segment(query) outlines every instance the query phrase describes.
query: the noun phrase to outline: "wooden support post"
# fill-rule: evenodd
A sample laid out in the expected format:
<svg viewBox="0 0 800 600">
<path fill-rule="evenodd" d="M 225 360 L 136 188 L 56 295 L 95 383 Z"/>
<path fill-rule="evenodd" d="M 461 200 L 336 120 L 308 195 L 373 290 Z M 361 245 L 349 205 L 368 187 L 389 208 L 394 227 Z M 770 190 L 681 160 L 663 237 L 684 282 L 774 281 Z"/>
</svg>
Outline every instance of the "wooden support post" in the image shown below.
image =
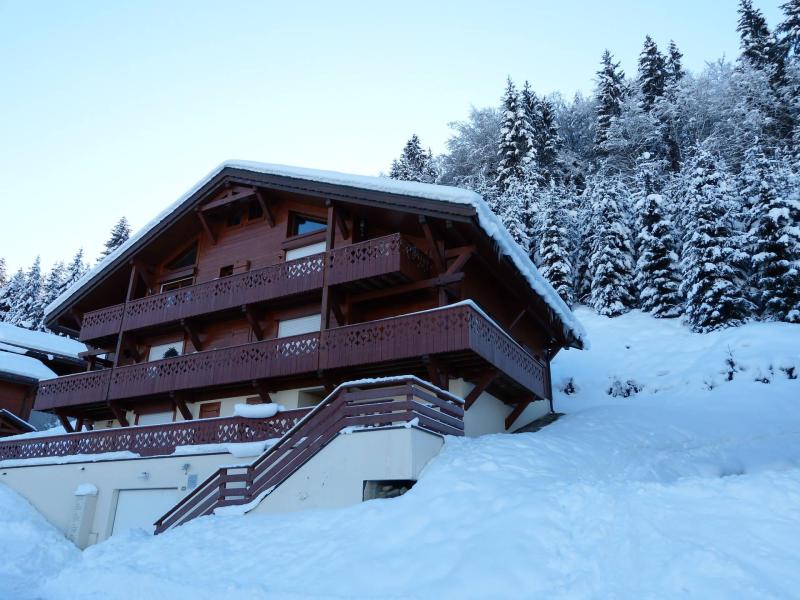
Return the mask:
<svg viewBox="0 0 800 600">
<path fill-rule="evenodd" d="M 261 399 L 262 403 L 272 403 L 272 399 L 268 389 L 266 387 L 262 381 L 258 380 L 253 380 L 252 383 L 253 388 L 255 389 Z"/>
<path fill-rule="evenodd" d="M 520 401 L 516 405 L 506 418 L 505 421 L 505 426 L 506 430 L 510 429 L 513 424 L 526 408 L 534 401 L 534 397 L 531 395 Z"/>
<path fill-rule="evenodd" d="M 350 237 L 349 229 L 342 213 L 342 211 L 336 211 L 336 223 L 339 228 L 341 234 L 344 239 L 349 239 Z"/>
<path fill-rule="evenodd" d="M 258 202 L 262 209 L 262 211 L 268 224 L 271 228 L 275 226 L 275 220 L 269 207 L 261 191 L 255 188 L 254 187 L 254 192 Z"/>
<path fill-rule="evenodd" d="M 468 247 L 458 248 L 459 252 L 455 254 L 456 260 L 446 269 L 446 274 L 450 274 L 462 271 L 467 262 L 472 256 L 475 251 L 475 246 L 466 246 Z M 446 253 L 450 256 L 450 250 Z"/>
<path fill-rule="evenodd" d="M 464 401 L 464 410 L 467 411 L 473 405 L 480 395 L 484 392 L 497 376 L 497 370 L 491 369 L 484 373 L 476 383 L 472 390 L 469 392 Z"/>
<path fill-rule="evenodd" d="M 56 414 L 62 426 L 68 434 L 74 432 L 72 425 L 66 415 L 59 411 L 57 411 Z"/>
<path fill-rule="evenodd" d="M 83 428 L 85 420 L 83 417 L 79 417 L 76 421 L 75 432 L 80 432 Z"/>
<path fill-rule="evenodd" d="M 192 420 L 193 418 L 191 411 L 187 405 L 184 398 L 179 394 L 171 391 L 170 395 L 173 405 L 181 414 L 185 421 Z"/>
<path fill-rule="evenodd" d="M 204 214 L 200 209 L 196 209 L 195 211 L 198 218 L 199 219 L 205 233 L 209 239 L 212 245 L 216 245 L 216 238 Z"/>
<path fill-rule="evenodd" d="M 191 341 L 196 351 L 202 351 L 202 341 L 196 328 L 188 319 L 181 319 L 180 323 L 185 332 Z"/>
<path fill-rule="evenodd" d="M 131 260 L 131 264 L 135 267 L 135 273 L 140 277 L 147 287 L 149 292 L 152 293 L 155 291 L 155 283 L 152 279 L 150 269 L 139 259 L 135 258 Z"/>
<path fill-rule="evenodd" d="M 264 338 L 264 333 L 254 309 L 251 305 L 243 305 L 241 308 L 253 333 L 258 341 L 262 341 Z"/>
<path fill-rule="evenodd" d="M 325 330 L 330 328 L 330 311 L 331 294 L 330 287 L 327 282 L 328 276 L 328 262 L 326 259 L 325 266 L 322 294 L 321 309 L 321 329 Z M 327 224 L 325 237 L 326 249 L 328 252 L 334 248 L 335 240 L 334 230 L 335 212 L 335 208 L 332 202 L 326 200 L 327 210 Z"/>
<path fill-rule="evenodd" d="M 332 312 L 336 321 L 337 326 L 345 325 L 345 318 L 343 313 L 341 307 L 339 300 L 339 295 L 331 289 L 329 299 L 329 304 Z"/>
<path fill-rule="evenodd" d="M 419 217 L 419 222 L 427 242 L 431 249 L 433 260 L 437 273 L 440 274 L 446 270 L 445 260 L 443 255 L 439 246 L 434 238 L 430 225 L 425 216 L 421 215 Z"/>
<path fill-rule="evenodd" d="M 110 401 L 109 406 L 116 419 L 122 427 L 128 427 L 129 423 L 126 417 L 125 411 L 115 402 Z"/>
</svg>

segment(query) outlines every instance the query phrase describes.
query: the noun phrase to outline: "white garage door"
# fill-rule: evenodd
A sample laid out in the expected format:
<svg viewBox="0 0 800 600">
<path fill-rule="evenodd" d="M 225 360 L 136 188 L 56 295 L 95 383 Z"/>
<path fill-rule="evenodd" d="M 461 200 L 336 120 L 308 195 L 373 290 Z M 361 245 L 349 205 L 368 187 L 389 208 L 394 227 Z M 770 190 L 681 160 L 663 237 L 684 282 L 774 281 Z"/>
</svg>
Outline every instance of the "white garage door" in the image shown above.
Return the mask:
<svg viewBox="0 0 800 600">
<path fill-rule="evenodd" d="M 112 533 L 114 535 L 135 528 L 141 528 L 148 532 L 153 532 L 153 522 L 169 510 L 178 500 L 177 488 L 164 488 L 157 489 L 120 490 L 119 492 Z"/>
</svg>

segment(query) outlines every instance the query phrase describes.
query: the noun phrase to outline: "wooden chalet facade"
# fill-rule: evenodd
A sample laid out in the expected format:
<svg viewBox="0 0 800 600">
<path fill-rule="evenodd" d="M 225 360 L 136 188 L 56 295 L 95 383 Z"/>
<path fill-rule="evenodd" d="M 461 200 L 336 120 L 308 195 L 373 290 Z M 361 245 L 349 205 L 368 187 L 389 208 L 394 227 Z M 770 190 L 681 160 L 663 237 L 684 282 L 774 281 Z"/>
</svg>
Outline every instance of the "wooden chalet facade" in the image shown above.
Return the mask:
<svg viewBox="0 0 800 600">
<path fill-rule="evenodd" d="M 49 327 L 75 335 L 92 348 L 89 371 L 40 383 L 35 408 L 78 419 L 80 426 L 137 424 L 144 414 L 174 414 L 177 421 L 220 415 L 218 401 L 233 397 L 269 403 L 280 390 L 310 390 L 304 401 L 308 407 L 344 380 L 412 374 L 446 388 L 448 379 L 459 377 L 475 385 L 476 394 L 485 390 L 509 405 L 509 426 L 531 401 L 550 399 L 549 361 L 560 348 L 581 343 L 477 222 L 475 206 L 404 193 L 363 188 L 227 165 L 179 203 L 142 237 L 130 244 L 49 315 Z"/>
</svg>

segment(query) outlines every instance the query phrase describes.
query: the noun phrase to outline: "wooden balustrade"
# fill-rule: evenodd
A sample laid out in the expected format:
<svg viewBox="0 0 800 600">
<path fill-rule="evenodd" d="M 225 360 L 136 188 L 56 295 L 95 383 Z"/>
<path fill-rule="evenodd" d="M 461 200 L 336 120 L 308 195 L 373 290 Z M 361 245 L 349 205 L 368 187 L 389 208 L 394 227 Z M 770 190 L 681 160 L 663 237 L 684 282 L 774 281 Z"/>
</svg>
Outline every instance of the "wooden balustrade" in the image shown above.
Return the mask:
<svg viewBox="0 0 800 600">
<path fill-rule="evenodd" d="M 525 350 L 497 325 L 471 304 L 462 303 L 441 308 L 325 330 L 321 332 L 274 339 L 100 371 L 69 376 L 41 382 L 35 408 L 46 409 L 102 401 L 153 395 L 176 391 L 242 383 L 276 377 L 310 375 L 322 370 L 351 369 L 355 371 L 384 363 L 389 367 L 398 361 L 436 355 L 451 356 L 457 354 L 478 357 L 521 386 L 540 397 L 547 397 L 547 366 Z"/>
<path fill-rule="evenodd" d="M 252 442 L 280 438 L 312 409 L 306 408 L 280 412 L 271 418 L 257 419 L 234 417 L 195 420 L 157 425 L 126 427 L 52 436 L 0 441 L 0 460 L 21 459 L 127 451 L 144 456 L 167 455 L 173 453 L 177 447 L 204 444 Z"/>
<path fill-rule="evenodd" d="M 79 339 L 83 341 L 99 339 L 105 337 L 119 334 L 121 329 L 125 306 L 125 303 L 112 306 L 89 312 L 84 315 L 81 324 Z"/>
<path fill-rule="evenodd" d="M 397 232 L 391 235 L 333 249 L 328 254 L 328 285 L 335 285 L 362 280 L 382 275 L 397 274 L 408 280 L 415 280 L 429 277 L 432 270 L 430 258 Z"/>
<path fill-rule="evenodd" d="M 431 272 L 431 259 L 398 233 L 334 249 L 330 251 L 178 289 L 130 301 L 126 303 L 89 312 L 84 315 L 80 335 L 82 341 L 94 340 L 132 330 L 239 307 L 245 305 L 308 292 L 323 288 L 324 269 L 328 268 L 328 284 L 333 285 L 390 275 L 406 280 L 429 277 Z"/>
<path fill-rule="evenodd" d="M 109 399 L 142 396 L 173 391 L 199 388 L 312 372 L 317 369 L 319 348 L 319 333 L 312 333 L 247 344 L 121 367 L 113 369 L 109 393 Z"/>
<path fill-rule="evenodd" d="M 214 513 L 214 509 L 226 506 L 247 504 L 280 485 L 327 445 L 346 428 L 378 429 L 412 425 L 435 434 L 463 436 L 464 432 L 462 400 L 427 383 L 412 377 L 401 377 L 396 380 L 369 384 L 343 384 L 303 418 L 276 443 L 249 465 L 220 468 L 155 523 L 157 534 L 197 517 Z"/>
</svg>

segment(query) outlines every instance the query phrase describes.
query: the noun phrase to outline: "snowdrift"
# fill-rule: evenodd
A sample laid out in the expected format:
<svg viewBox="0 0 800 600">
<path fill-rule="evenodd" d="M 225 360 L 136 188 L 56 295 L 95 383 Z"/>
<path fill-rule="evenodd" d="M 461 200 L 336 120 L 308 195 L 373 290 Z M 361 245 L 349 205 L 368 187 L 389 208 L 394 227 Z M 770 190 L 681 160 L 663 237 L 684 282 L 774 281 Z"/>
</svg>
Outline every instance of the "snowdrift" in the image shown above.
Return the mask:
<svg viewBox="0 0 800 600">
<path fill-rule="evenodd" d="M 564 351 L 553 366 L 559 389 L 554 406 L 566 415 L 540 432 L 449 440 L 412 491 L 397 499 L 372 501 L 346 509 L 274 515 L 204 517 L 156 538 L 133 531 L 38 571 L 30 570 L 32 597 L 71 598 L 79 589 L 83 598 L 123 599 L 154 596 L 177 598 L 595 598 L 612 597 L 775 598 L 796 597 L 800 586 L 800 378 L 800 326 L 758 323 L 705 335 L 693 334 L 677 323 L 634 313 L 612 320 L 579 310 L 593 344 L 591 351 Z M 27 536 L 25 554 L 42 552 L 44 542 Z"/>
</svg>

